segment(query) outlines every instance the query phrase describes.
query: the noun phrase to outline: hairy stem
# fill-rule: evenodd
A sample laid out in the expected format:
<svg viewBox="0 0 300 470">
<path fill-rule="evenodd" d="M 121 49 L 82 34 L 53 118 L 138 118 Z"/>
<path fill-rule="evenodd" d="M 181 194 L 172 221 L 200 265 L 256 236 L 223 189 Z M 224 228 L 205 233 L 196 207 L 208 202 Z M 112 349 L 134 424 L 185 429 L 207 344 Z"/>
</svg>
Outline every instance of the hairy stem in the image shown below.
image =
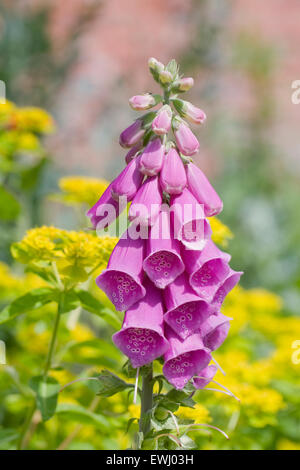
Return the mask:
<svg viewBox="0 0 300 470">
<path fill-rule="evenodd" d="M 152 383 L 153 376 L 153 366 L 151 363 L 151 368 L 147 374 L 148 375 L 143 375 L 142 383 L 141 402 L 141 413 L 139 423 L 139 429 L 145 436 L 150 430 L 151 424 L 150 415 L 148 412 L 152 409 L 153 395 L 153 381 Z"/>
</svg>

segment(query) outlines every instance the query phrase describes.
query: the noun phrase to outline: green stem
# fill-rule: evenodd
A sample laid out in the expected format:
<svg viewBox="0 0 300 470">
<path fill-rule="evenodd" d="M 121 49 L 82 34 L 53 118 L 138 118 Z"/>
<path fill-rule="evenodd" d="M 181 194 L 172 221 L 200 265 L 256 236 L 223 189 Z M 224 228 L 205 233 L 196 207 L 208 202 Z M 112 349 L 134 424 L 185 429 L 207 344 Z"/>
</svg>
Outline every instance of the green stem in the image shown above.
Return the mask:
<svg viewBox="0 0 300 470">
<path fill-rule="evenodd" d="M 139 424 L 139 428 L 140 432 L 143 432 L 144 436 L 150 431 L 151 425 L 151 421 L 149 412 L 152 408 L 153 400 L 153 366 L 151 363 L 151 368 L 147 374 L 148 375 L 143 375 L 142 383 L 141 402 L 141 412 Z"/>
<path fill-rule="evenodd" d="M 53 330 L 48 352 L 46 362 L 44 369 L 43 374 L 44 379 L 46 379 L 52 364 L 52 360 L 55 348 L 60 318 L 62 311 L 63 311 L 64 295 L 62 292 L 58 303 L 57 312 L 56 316 Z M 32 421 L 36 410 L 37 404 L 35 399 L 34 402 L 30 410 L 27 415 L 19 440 L 18 445 L 18 450 L 22 450 L 26 441 L 26 437 L 31 427 Z"/>
<path fill-rule="evenodd" d="M 64 300 L 64 295 L 62 292 L 58 304 L 57 312 L 56 316 L 50 344 L 47 357 L 43 375 L 45 379 L 46 378 L 48 374 L 48 372 L 51 367 L 52 363 L 52 359 L 55 347 L 57 336 L 60 319 Z"/>
</svg>

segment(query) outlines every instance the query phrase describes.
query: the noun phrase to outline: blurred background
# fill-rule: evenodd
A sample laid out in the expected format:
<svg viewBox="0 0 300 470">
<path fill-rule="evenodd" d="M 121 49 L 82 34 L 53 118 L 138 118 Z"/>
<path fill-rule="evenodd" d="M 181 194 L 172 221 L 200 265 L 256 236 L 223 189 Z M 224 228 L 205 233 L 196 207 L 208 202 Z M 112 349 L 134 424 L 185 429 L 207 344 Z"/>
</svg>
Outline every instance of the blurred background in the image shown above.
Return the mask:
<svg viewBox="0 0 300 470">
<path fill-rule="evenodd" d="M 8 265 L 12 263 L 10 244 L 23 237 L 28 228 L 41 225 L 55 225 L 65 229 L 86 228 L 85 216 L 64 206 L 52 195 L 59 192 L 58 180 L 67 175 L 94 177 L 110 180 L 123 168 L 125 152 L 118 145 L 119 134 L 137 114 L 128 107 L 128 99 L 131 95 L 158 89 L 147 69 L 148 58 L 153 56 L 164 63 L 175 57 L 185 76 L 194 76 L 195 85 L 186 98 L 206 111 L 208 119 L 197 133 L 202 147 L 195 159 L 214 185 L 224 201 L 224 209 L 220 218 L 235 235 L 228 249 L 233 256 L 232 267 L 245 272 L 241 282 L 244 289 L 267 289 L 280 298 L 282 325 L 286 318 L 299 319 L 300 289 L 300 228 L 299 205 L 300 157 L 299 123 L 300 106 L 292 103 L 292 81 L 300 79 L 299 30 L 300 4 L 298 0 L 268 2 L 239 0 L 154 0 L 142 2 L 138 0 L 2 0 L 0 10 L 0 79 L 6 83 L 6 98 L 20 107 L 41 107 L 53 116 L 55 127 L 45 118 L 44 127 L 37 130 L 38 139 L 44 134 L 42 147 L 37 148 L 28 135 L 23 144 L 26 149 L 21 179 L 7 169 L 7 158 L 14 144 L 7 128 L 0 141 L 1 166 L 0 173 L 3 187 L 0 191 L 0 260 Z M 289 389 L 287 398 L 276 384 L 287 404 L 293 404 L 288 416 L 279 421 L 276 437 L 267 430 L 263 437 L 257 429 L 251 443 L 233 444 L 237 447 L 269 448 L 300 445 L 299 388 L 300 363 L 293 373 L 293 392 Z M 263 340 L 261 332 L 254 335 L 246 332 L 246 343 L 240 344 L 238 335 L 235 344 L 243 353 L 248 350 L 249 337 L 263 358 L 270 349 L 270 338 Z M 286 354 L 286 362 L 290 363 L 291 348 Z M 279 325 L 276 335 L 280 336 L 283 327 Z M 279 430 L 283 419 L 290 421 Z"/>
</svg>

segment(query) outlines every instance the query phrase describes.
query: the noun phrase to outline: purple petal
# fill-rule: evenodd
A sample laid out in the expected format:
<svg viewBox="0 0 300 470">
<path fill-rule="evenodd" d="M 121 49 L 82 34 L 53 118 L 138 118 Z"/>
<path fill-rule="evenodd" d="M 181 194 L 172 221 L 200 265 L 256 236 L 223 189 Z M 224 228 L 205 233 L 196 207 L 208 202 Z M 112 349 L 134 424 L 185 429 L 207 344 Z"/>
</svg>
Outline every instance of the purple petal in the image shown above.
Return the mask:
<svg viewBox="0 0 300 470">
<path fill-rule="evenodd" d="M 151 141 L 150 141 L 141 155 L 139 162 L 139 168 L 141 172 L 145 175 L 149 176 L 153 176 L 158 174 L 162 168 L 164 155 L 164 146 L 163 146 L 160 138 L 157 138 Z"/>
<path fill-rule="evenodd" d="M 120 212 L 124 210 L 125 206 L 124 204 L 120 204 L 111 197 L 111 190 L 112 184 L 110 184 L 95 205 L 91 207 L 88 211 L 86 215 L 89 217 L 94 228 L 101 229 L 105 228 L 108 226 L 119 216 Z"/>
<path fill-rule="evenodd" d="M 208 240 L 205 245 L 202 251 L 194 251 L 183 248 L 182 253 L 187 272 L 189 275 L 190 284 L 199 296 L 207 300 L 211 300 L 216 291 L 227 276 L 230 269 L 228 263 L 230 259 L 230 255 L 221 251 L 211 240 Z"/>
<path fill-rule="evenodd" d="M 203 208 L 186 187 L 181 194 L 172 196 L 171 201 L 171 207 L 173 212 L 174 222 L 174 237 L 179 240 L 188 248 L 192 250 L 200 250 L 204 247 L 206 240 L 210 238 L 212 232 L 209 224 L 205 218 Z"/>
<path fill-rule="evenodd" d="M 163 289 L 175 280 L 177 276 L 181 274 L 184 270 L 184 265 L 180 255 L 180 251 L 179 242 L 173 238 L 170 229 L 170 218 L 168 212 L 161 212 L 154 226 L 151 228 L 150 235 L 147 246 L 147 256 L 143 263 L 144 270 L 157 287 Z"/>
<path fill-rule="evenodd" d="M 153 176 L 147 179 L 140 188 L 137 193 L 133 200 L 129 210 L 129 221 L 135 221 L 135 224 L 146 225 L 144 226 L 152 225 L 155 223 L 160 212 L 162 203 L 162 195 L 159 186 L 158 182 L 158 178 Z"/>
<path fill-rule="evenodd" d="M 129 163 L 112 183 L 111 187 L 111 191 L 112 197 L 116 200 L 122 196 L 126 196 L 128 201 L 130 201 L 133 199 L 142 183 L 143 179 L 143 175 L 139 171 L 139 157 L 132 159 Z"/>
<path fill-rule="evenodd" d="M 220 313 L 216 315 L 212 315 L 201 325 L 200 329 L 200 333 L 203 339 L 203 343 L 209 350 L 213 351 L 220 347 L 223 343 L 227 337 L 230 326 L 230 320 L 232 319 Z"/>
<path fill-rule="evenodd" d="M 219 214 L 223 208 L 223 203 L 222 201 L 208 180 L 204 174 L 197 166 L 192 163 L 189 163 L 186 168 L 187 178 L 188 187 L 199 203 L 204 205 L 205 216 L 210 217 Z"/>
<path fill-rule="evenodd" d="M 182 389 L 194 375 L 196 375 L 198 371 L 206 367 L 212 358 L 209 352 L 204 346 L 200 334 L 193 334 L 183 341 L 174 333 L 172 329 L 165 327 L 165 334 L 170 346 L 165 355 L 164 358 L 165 363 L 163 367 L 163 372 L 167 380 L 177 389 Z"/>
<path fill-rule="evenodd" d="M 227 295 L 235 286 L 238 283 L 243 272 L 237 272 L 231 269 L 230 270 L 228 275 L 216 292 L 214 296 L 212 302 L 215 307 L 220 308 L 224 300 Z"/>
<path fill-rule="evenodd" d="M 107 269 L 100 274 L 96 280 L 97 285 L 102 289 L 113 303 L 118 311 L 122 311 L 126 310 L 145 295 L 145 290 L 142 284 L 143 275 L 142 270 L 142 266 L 144 255 L 144 246 L 145 242 L 140 238 L 135 240 L 130 237 L 127 230 L 115 247 L 110 257 Z"/>
<path fill-rule="evenodd" d="M 121 330 L 113 335 L 113 340 L 116 345 L 124 354 L 128 356 L 134 368 L 140 367 L 153 361 L 165 353 L 169 347 L 168 343 L 163 334 L 163 306 L 160 291 L 153 286 L 150 281 L 145 281 L 146 295 L 137 303 L 127 310 Z"/>
<path fill-rule="evenodd" d="M 165 156 L 161 173 L 160 174 L 160 185 L 163 191 L 167 192 L 169 194 L 180 194 L 185 187 L 187 182 L 186 177 L 186 173 L 184 165 L 177 151 L 172 147 Z"/>
<path fill-rule="evenodd" d="M 211 382 L 218 370 L 216 366 L 212 365 L 209 365 L 209 366 L 201 370 L 196 374 L 202 378 L 198 378 L 197 376 L 193 378 L 193 385 L 194 385 L 196 389 L 202 389 L 204 388 Z"/>
<path fill-rule="evenodd" d="M 189 283 L 185 273 L 177 277 L 174 282 L 167 287 L 164 292 L 164 298 L 166 306 L 168 310 L 164 318 L 166 323 L 183 339 L 194 333 L 201 325 L 214 311 L 206 301 L 200 298 L 189 285 Z"/>
</svg>

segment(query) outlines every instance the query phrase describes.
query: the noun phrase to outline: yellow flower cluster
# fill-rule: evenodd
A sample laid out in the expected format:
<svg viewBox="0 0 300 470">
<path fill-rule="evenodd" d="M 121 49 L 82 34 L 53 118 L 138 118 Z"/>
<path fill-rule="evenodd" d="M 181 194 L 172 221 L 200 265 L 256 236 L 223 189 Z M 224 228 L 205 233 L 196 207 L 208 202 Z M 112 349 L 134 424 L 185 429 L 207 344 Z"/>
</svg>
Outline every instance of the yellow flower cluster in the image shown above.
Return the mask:
<svg viewBox="0 0 300 470">
<path fill-rule="evenodd" d="M 60 189 L 63 193 L 62 198 L 64 202 L 72 204 L 76 203 L 82 204 L 86 204 L 90 206 L 94 205 L 106 189 L 109 183 L 105 180 L 95 178 L 71 176 L 60 179 L 59 184 Z"/>
<path fill-rule="evenodd" d="M 22 241 L 13 244 L 11 250 L 15 259 L 24 264 L 41 266 L 41 262 L 56 263 L 60 275 L 74 281 L 84 280 L 92 270 L 103 267 L 107 262 L 112 250 L 117 242 L 117 238 L 107 237 L 98 237 L 92 233 L 69 231 L 51 227 L 44 226 L 38 228 L 30 229 Z"/>
<path fill-rule="evenodd" d="M 229 240 L 233 238 L 233 235 L 229 228 L 224 224 L 217 218 L 212 216 L 209 220 L 212 231 L 212 238 L 213 242 L 223 247 L 223 248 L 227 247 L 228 243 Z"/>
<path fill-rule="evenodd" d="M 53 132 L 54 128 L 54 124 L 50 115 L 45 111 L 39 108 L 27 107 L 19 108 L 7 100 L 5 104 L 0 104 L 0 156 L 7 158 L 12 158 L 17 153 L 26 152 L 30 152 L 34 155 L 38 155 L 37 151 L 41 150 L 41 145 L 39 139 L 40 135 Z"/>
</svg>

